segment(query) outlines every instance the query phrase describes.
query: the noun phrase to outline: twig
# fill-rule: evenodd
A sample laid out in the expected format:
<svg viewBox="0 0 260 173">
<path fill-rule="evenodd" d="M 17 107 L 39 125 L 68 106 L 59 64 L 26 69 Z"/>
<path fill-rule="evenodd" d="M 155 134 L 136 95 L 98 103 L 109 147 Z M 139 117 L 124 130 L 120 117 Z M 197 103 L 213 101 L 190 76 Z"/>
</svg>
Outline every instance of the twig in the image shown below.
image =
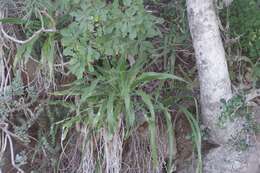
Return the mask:
<svg viewBox="0 0 260 173">
<path fill-rule="evenodd" d="M 0 156 L 0 160 L 1 160 L 6 149 L 7 143 L 7 137 L 6 137 L 4 132 L 2 130 L 1 139 L 1 143 Z"/>
<path fill-rule="evenodd" d="M 8 35 L 4 30 L 1 24 L 0 28 L 1 26 L 1 32 L 3 33 L 4 37 L 5 37 L 10 40 L 17 43 L 21 44 L 25 44 L 29 42 L 39 35 L 40 33 L 47 32 L 45 33 L 50 32 L 56 32 L 56 30 L 54 29 L 44 29 L 42 28 L 34 33 L 31 37 L 26 40 L 19 40 L 15 38 Z"/>
<path fill-rule="evenodd" d="M 24 173 L 24 171 L 15 164 L 14 151 L 13 144 L 10 132 L 7 130 L 8 125 L 4 123 L 1 124 L 5 126 L 1 127 L 0 127 L 5 134 L 8 140 L 10 145 L 11 159 L 12 166 L 17 169 L 19 173 Z"/>
<path fill-rule="evenodd" d="M 29 42 L 39 35 L 39 34 L 44 33 L 58 32 L 57 31 L 55 27 L 55 23 L 54 20 L 47 12 L 43 11 L 38 11 L 39 15 L 40 15 L 41 25 L 41 29 L 40 29 L 33 34 L 32 36 L 25 40 L 19 40 L 7 34 L 4 30 L 1 21 L 0 23 L 0 27 L 2 34 L 3 32 L 4 37 L 5 37 L 10 40 L 19 44 L 25 44 Z M 44 23 L 43 18 L 41 14 L 42 13 L 47 17 L 53 22 L 53 28 L 49 29 L 47 29 L 44 27 Z"/>
<path fill-rule="evenodd" d="M 260 89 L 254 89 L 254 90 L 250 92 L 250 93 L 246 95 L 246 103 L 247 103 L 254 99 L 255 98 L 260 96 Z"/>
</svg>

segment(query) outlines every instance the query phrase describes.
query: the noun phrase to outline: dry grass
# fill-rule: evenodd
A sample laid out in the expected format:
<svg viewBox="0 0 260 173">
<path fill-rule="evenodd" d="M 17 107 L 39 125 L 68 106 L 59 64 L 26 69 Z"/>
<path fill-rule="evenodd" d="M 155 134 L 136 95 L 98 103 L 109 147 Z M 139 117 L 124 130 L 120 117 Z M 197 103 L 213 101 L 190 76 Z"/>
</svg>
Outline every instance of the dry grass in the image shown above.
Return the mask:
<svg viewBox="0 0 260 173">
<path fill-rule="evenodd" d="M 156 167 L 153 166 L 153 165 L 150 146 L 149 142 L 149 138 L 148 125 L 144 124 L 138 128 L 128 140 L 125 144 L 124 148 L 124 152 L 122 166 L 122 171 L 120 172 L 127 173 L 141 173 L 145 172 L 150 173 L 161 173 L 166 172 L 166 166 L 169 152 L 168 151 L 168 141 L 165 124 L 161 120 L 157 120 L 157 138 L 156 136 L 158 149 L 157 151 L 158 157 L 158 163 Z M 175 160 L 176 153 L 177 151 L 175 147 L 174 152 L 175 152 L 173 155 Z M 172 169 L 174 170 L 176 165 L 172 165 Z M 173 142 L 176 143 L 176 141 Z"/>
</svg>

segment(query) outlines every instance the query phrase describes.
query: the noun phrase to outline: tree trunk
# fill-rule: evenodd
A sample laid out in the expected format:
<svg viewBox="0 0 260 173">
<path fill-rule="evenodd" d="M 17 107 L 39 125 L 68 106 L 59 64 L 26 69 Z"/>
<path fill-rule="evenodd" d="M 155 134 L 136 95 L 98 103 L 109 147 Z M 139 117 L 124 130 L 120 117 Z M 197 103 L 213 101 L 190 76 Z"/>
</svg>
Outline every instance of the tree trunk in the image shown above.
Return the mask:
<svg viewBox="0 0 260 173">
<path fill-rule="evenodd" d="M 254 145 L 246 151 L 237 151 L 233 145 L 230 145 L 228 141 L 232 137 L 237 135 L 243 128 L 243 119 L 237 119 L 233 122 L 226 122 L 226 128 L 222 129 L 217 125 L 219 117 L 221 113 L 221 104 L 220 100 L 223 99 L 227 100 L 232 97 L 231 84 L 228 71 L 227 64 L 225 57 L 225 53 L 221 38 L 216 15 L 213 3 L 213 0 L 187 0 L 187 8 L 189 25 L 194 47 L 200 84 L 200 99 L 203 124 L 209 128 L 209 135 L 211 140 L 220 145 L 220 147 L 213 149 L 204 157 L 203 170 L 204 173 L 248 173 L 246 172 L 255 173 L 259 173 L 259 169 L 252 170 L 253 165 L 259 166 L 259 159 L 256 164 L 251 160 L 256 160 L 255 158 L 259 158 L 259 151 L 256 145 Z"/>
<path fill-rule="evenodd" d="M 4 83 L 5 76 L 4 69 L 4 54 L 3 49 L 4 41 L 2 36 L 0 32 L 0 93 L 4 92 L 3 91 Z M 0 9 L 0 19 L 2 19 L 2 15 L 3 16 L 1 8 Z M 0 24 L 1 26 L 1 21 Z"/>
<path fill-rule="evenodd" d="M 189 23 L 190 30 L 193 41 L 193 45 L 195 50 L 196 61 L 199 75 L 200 85 L 200 93 L 202 118 L 203 122 L 210 130 L 210 136 L 213 141 L 219 144 L 226 143 L 233 133 L 234 134 L 237 127 L 235 128 L 236 123 L 231 123 L 227 124 L 227 129 L 222 129 L 217 126 L 218 118 L 220 115 L 221 111 L 220 107 L 222 106 L 220 100 L 223 99 L 228 100 L 232 95 L 231 86 L 224 49 L 221 38 L 216 15 L 214 9 L 213 0 L 187 0 L 187 7 Z"/>
<path fill-rule="evenodd" d="M 5 77 L 4 68 L 4 64 L 3 57 L 4 59 L 3 55 L 4 57 L 2 46 L 1 34 L 0 36 L 0 93 L 3 94 L 4 85 L 5 81 L 4 83 Z"/>
</svg>

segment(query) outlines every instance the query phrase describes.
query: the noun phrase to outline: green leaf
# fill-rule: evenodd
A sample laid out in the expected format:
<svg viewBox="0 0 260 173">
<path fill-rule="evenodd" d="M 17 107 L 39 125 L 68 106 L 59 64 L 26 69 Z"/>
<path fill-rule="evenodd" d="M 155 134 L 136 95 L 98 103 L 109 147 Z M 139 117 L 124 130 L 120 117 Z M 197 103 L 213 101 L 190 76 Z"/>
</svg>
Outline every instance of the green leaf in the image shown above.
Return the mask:
<svg viewBox="0 0 260 173">
<path fill-rule="evenodd" d="M 167 170 L 168 168 L 167 172 L 173 172 L 172 167 L 172 161 L 174 158 L 173 159 L 173 154 L 177 152 L 173 150 L 176 149 L 175 143 L 172 141 L 176 140 L 174 134 L 174 129 L 172 125 L 171 115 L 170 114 L 166 108 L 161 104 L 159 104 L 159 105 L 163 111 L 163 112 L 165 116 L 167 129 L 168 141 L 169 149 L 169 153 L 168 151 L 169 156 L 168 160 L 169 160 L 168 166 Z"/>
<path fill-rule="evenodd" d="M 144 84 L 153 80 L 165 80 L 169 79 L 183 81 L 181 82 L 185 82 L 188 83 L 185 80 L 180 77 L 170 74 L 164 73 L 150 72 L 146 72 L 142 74 L 131 84 L 131 88 L 134 88 L 141 84 Z"/>
<path fill-rule="evenodd" d="M 188 108 L 183 107 L 182 106 L 180 110 L 185 114 L 185 115 L 188 120 L 192 130 L 192 139 L 195 144 L 195 146 L 197 150 L 198 159 L 197 163 L 198 162 L 196 170 L 196 173 L 202 173 L 202 164 L 201 147 L 201 142 L 202 138 L 201 137 L 201 133 L 199 125 L 197 121 L 193 116 L 187 109 Z"/>
<path fill-rule="evenodd" d="M 22 58 L 29 57 L 33 49 L 33 46 L 35 42 L 38 38 L 39 37 L 36 37 L 29 42 L 25 44 L 21 45 L 22 46 L 18 48 L 17 51 L 16 55 L 15 56 L 14 62 L 13 64 L 15 68 L 17 64 L 20 60 L 21 61 Z"/>
<path fill-rule="evenodd" d="M 83 60 L 80 59 L 80 57 L 74 57 L 70 60 L 69 65 L 70 63 L 69 68 L 70 72 L 76 76 L 78 78 L 76 79 L 81 79 L 83 78 L 83 74 L 85 71 L 85 63 L 81 61 Z"/>
<path fill-rule="evenodd" d="M 130 95 L 128 93 L 124 95 L 124 101 L 126 112 L 126 120 L 127 128 L 132 128 L 134 124 L 135 120 L 135 116 L 132 110 L 133 109 L 132 107 Z"/>
<path fill-rule="evenodd" d="M 42 60 L 40 61 L 45 62 L 47 61 L 48 66 L 50 75 L 50 78 L 52 78 L 54 74 L 53 65 L 54 67 L 54 52 L 55 54 L 54 45 L 54 37 L 53 35 L 49 35 L 49 36 L 44 43 L 42 49 Z"/>
<path fill-rule="evenodd" d="M 256 77 L 254 78 L 259 79 L 260 77 L 260 62 L 259 64 L 255 64 L 253 67 L 253 77 Z"/>
<path fill-rule="evenodd" d="M 104 116 L 102 115 L 105 115 L 106 105 L 106 104 L 103 100 L 102 103 L 99 107 L 99 109 L 95 116 L 93 120 L 92 125 L 94 128 L 98 128 L 98 124 L 100 123 L 103 123 Z M 102 125 L 104 124 L 100 124 Z"/>
<path fill-rule="evenodd" d="M 7 18 L 0 19 L 0 22 L 3 24 L 26 24 L 27 22 L 28 21 L 20 18 L 7 17 Z"/>
<path fill-rule="evenodd" d="M 73 117 L 69 119 L 64 123 L 63 122 L 62 129 L 61 141 L 64 141 L 66 138 L 68 132 L 76 123 L 81 121 L 81 117 L 80 116 L 77 116 Z"/>
<path fill-rule="evenodd" d="M 144 58 L 138 58 L 130 69 L 128 70 L 127 75 L 130 85 L 131 84 L 135 81 L 138 74 L 139 72 L 140 74 L 140 70 L 141 72 L 144 66 L 145 60 Z"/>
<path fill-rule="evenodd" d="M 66 56 L 74 56 L 75 55 L 74 52 L 70 49 L 72 48 L 66 48 L 63 50 L 63 54 Z"/>
<path fill-rule="evenodd" d="M 116 130 L 117 126 L 117 120 L 115 115 L 114 114 L 114 105 L 115 97 L 113 92 L 112 94 L 110 94 L 108 99 L 107 106 L 107 120 L 108 124 L 109 136 L 110 140 L 112 138 Z"/>
<path fill-rule="evenodd" d="M 129 28 L 129 38 L 132 40 L 136 39 L 137 35 L 137 33 L 135 29 Z"/>
<path fill-rule="evenodd" d="M 150 139 L 150 143 L 152 151 L 153 166 L 154 165 L 156 167 L 158 159 L 157 156 L 157 150 L 156 133 L 156 127 L 154 107 L 152 101 L 151 102 L 151 97 L 145 93 L 141 91 L 139 91 L 136 93 L 140 96 L 147 107 L 149 111 L 151 116 L 145 116 L 147 120 L 149 125 Z"/>
<path fill-rule="evenodd" d="M 126 6 L 130 6 L 132 2 L 132 0 L 123 0 L 124 5 Z"/>
<path fill-rule="evenodd" d="M 84 87 L 83 89 L 83 93 L 80 100 L 81 103 L 85 102 L 87 98 L 88 98 L 93 95 L 94 91 L 96 88 L 99 81 L 98 79 L 93 81 L 92 81 L 90 86 L 88 87 Z"/>
</svg>

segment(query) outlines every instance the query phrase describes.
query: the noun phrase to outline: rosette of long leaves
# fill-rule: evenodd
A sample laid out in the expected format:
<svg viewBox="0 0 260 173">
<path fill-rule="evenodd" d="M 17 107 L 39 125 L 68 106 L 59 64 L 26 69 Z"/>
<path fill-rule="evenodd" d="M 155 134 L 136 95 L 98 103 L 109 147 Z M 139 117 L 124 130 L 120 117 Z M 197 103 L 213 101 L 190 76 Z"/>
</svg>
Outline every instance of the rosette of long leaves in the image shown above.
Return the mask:
<svg viewBox="0 0 260 173">
<path fill-rule="evenodd" d="M 152 156 L 155 163 L 157 159 L 156 144 L 156 121 L 155 112 L 158 107 L 163 107 L 162 104 L 155 103 L 151 95 L 142 90 L 142 86 L 153 80 L 175 80 L 184 81 L 183 79 L 174 75 L 166 73 L 146 72 L 142 72 L 145 64 L 143 60 L 137 60 L 133 66 L 130 66 L 125 59 L 121 58 L 117 61 L 104 60 L 100 66 L 96 66 L 95 71 L 88 74 L 86 78 L 75 81 L 68 90 L 54 93 L 57 95 L 64 95 L 77 96 L 81 99 L 73 106 L 75 110 L 76 116 L 70 119 L 66 120 L 63 126 L 66 132 L 75 124 L 79 122 L 96 131 L 105 128 L 108 130 L 110 138 L 112 137 L 118 127 L 118 123 L 121 118 L 123 119 L 125 132 L 127 132 L 126 136 L 131 135 L 131 130 L 138 124 L 137 117 L 141 115 L 136 112 L 141 110 L 141 111 L 149 125 L 150 139 L 150 143 L 152 150 Z M 169 121 L 169 114 L 166 114 L 166 120 Z M 168 130 L 171 136 L 173 132 L 172 130 Z M 164 113 L 168 110 L 162 109 Z M 168 122 L 167 125 L 172 124 Z"/>
</svg>

